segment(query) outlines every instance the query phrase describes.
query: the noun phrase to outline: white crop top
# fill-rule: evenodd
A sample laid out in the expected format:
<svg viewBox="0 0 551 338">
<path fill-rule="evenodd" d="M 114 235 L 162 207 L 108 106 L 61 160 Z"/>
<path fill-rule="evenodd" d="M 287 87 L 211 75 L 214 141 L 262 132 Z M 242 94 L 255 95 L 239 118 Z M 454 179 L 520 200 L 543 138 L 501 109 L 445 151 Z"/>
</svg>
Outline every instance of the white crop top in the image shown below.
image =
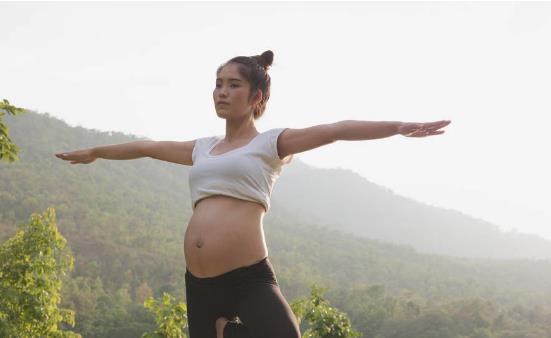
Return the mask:
<svg viewBox="0 0 551 338">
<path fill-rule="evenodd" d="M 277 147 L 278 136 L 287 128 L 276 128 L 257 134 L 247 145 L 216 155 L 209 154 L 217 144 L 224 139 L 224 136 L 213 136 L 200 138 L 196 140 L 192 155 L 193 164 L 189 172 L 189 184 L 191 196 L 192 211 L 199 200 L 212 195 L 225 195 L 262 204 L 267 212 L 270 207 L 271 192 L 285 162 L 279 158 Z"/>
</svg>

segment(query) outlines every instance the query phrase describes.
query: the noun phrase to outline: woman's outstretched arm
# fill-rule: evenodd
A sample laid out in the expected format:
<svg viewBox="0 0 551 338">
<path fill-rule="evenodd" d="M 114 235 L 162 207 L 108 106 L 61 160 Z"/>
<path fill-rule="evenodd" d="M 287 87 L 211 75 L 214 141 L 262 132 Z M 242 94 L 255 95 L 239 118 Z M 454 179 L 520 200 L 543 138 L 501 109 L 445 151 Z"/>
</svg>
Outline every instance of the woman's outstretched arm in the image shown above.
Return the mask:
<svg viewBox="0 0 551 338">
<path fill-rule="evenodd" d="M 444 130 L 437 130 L 448 125 L 452 121 L 448 120 L 444 120 L 433 122 L 422 123 L 412 122 L 388 121 L 368 121 L 344 120 L 334 124 L 335 140 L 366 140 L 384 138 L 399 134 L 409 137 L 422 137 L 443 134 Z"/>
<path fill-rule="evenodd" d="M 85 164 L 92 163 L 98 158 L 114 160 L 126 160 L 140 158 L 145 156 L 142 150 L 145 142 L 149 141 L 135 141 L 127 143 L 111 145 L 101 146 L 64 153 L 56 153 L 55 156 L 61 159 L 69 161 L 72 164 L 76 164 L 80 163 Z"/>
<path fill-rule="evenodd" d="M 67 153 L 56 153 L 55 156 L 61 159 L 69 161 L 72 165 L 80 163 L 85 164 L 92 163 L 98 158 L 113 160 L 129 160 L 144 157 L 151 157 L 151 158 L 184 165 L 192 165 L 192 153 L 196 140 L 186 141 L 156 141 L 142 140 L 122 144 L 99 146 L 87 149 L 79 150 Z"/>
<path fill-rule="evenodd" d="M 366 140 L 384 138 L 399 134 L 409 137 L 422 137 L 443 134 L 444 130 L 437 130 L 448 125 L 452 121 L 446 120 L 423 123 L 411 122 L 389 121 L 370 121 L 345 120 L 334 123 L 318 125 L 310 127 L 299 129 L 288 128 L 279 135 L 277 145 L 280 158 L 284 158 L 289 155 L 299 153 L 329 144 L 339 140 Z"/>
</svg>

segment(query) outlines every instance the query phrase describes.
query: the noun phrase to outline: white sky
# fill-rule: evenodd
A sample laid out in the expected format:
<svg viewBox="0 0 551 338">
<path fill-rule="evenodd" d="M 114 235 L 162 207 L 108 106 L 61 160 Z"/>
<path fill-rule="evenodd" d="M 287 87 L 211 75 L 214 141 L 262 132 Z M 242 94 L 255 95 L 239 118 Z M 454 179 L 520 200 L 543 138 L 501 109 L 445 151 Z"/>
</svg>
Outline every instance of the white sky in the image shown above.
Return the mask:
<svg viewBox="0 0 551 338">
<path fill-rule="evenodd" d="M 493 222 L 506 230 L 516 228 L 520 232 L 537 233 L 551 240 L 551 161 L 549 153 L 551 117 L 551 3 L 448 2 L 432 3 L 401 2 L 333 3 L 248 2 L 242 3 L 5 3 L 0 3 L 0 95 L 16 105 L 52 114 L 73 126 L 125 132 L 158 140 L 189 140 L 203 136 L 225 133 L 225 121 L 216 116 L 212 99 L 216 67 L 235 55 L 257 55 L 270 48 L 274 53 L 271 96 L 264 117 L 256 122 L 259 132 L 276 127 L 300 128 L 345 120 L 426 122 L 447 119 L 453 120 L 443 135 L 421 138 L 399 136 L 369 141 L 341 141 L 294 156 L 316 167 L 348 168 L 399 194 L 430 204 L 456 210 Z"/>
</svg>

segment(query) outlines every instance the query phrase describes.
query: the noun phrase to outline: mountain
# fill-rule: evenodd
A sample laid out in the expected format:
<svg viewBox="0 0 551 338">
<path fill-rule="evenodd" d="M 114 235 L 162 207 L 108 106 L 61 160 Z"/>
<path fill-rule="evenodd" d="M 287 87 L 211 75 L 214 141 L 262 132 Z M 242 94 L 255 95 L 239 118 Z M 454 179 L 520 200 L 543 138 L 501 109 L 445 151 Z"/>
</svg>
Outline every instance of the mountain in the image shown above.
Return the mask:
<svg viewBox="0 0 551 338">
<path fill-rule="evenodd" d="M 512 232 L 503 232 L 495 224 L 470 216 L 459 211 L 432 206 L 415 200 L 397 195 L 389 189 L 369 181 L 353 171 L 344 169 L 335 169 L 313 168 L 296 159 L 285 170 L 273 191 L 273 202 L 278 208 L 287 210 L 293 216 L 324 224 L 329 228 L 349 233 L 360 237 L 380 240 L 386 242 L 411 246 L 420 252 L 462 257 L 499 258 L 503 259 L 520 258 L 551 258 L 551 241 L 536 235 Z"/>
</svg>

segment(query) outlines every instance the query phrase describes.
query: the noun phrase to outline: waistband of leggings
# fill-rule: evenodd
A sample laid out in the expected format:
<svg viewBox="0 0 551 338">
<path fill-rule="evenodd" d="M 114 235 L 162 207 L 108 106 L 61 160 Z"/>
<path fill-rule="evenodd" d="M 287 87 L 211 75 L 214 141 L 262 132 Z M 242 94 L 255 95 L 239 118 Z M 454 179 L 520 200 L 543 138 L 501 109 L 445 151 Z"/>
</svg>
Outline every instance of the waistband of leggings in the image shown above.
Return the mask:
<svg viewBox="0 0 551 338">
<path fill-rule="evenodd" d="M 272 266 L 267 255 L 261 260 L 251 265 L 237 268 L 217 276 L 209 277 L 200 277 L 194 276 L 186 267 L 186 275 L 191 281 L 203 284 L 216 284 L 220 283 L 224 284 L 226 282 L 231 281 L 237 279 L 241 275 L 248 270 L 253 270 L 262 266 L 267 265 Z"/>
</svg>

